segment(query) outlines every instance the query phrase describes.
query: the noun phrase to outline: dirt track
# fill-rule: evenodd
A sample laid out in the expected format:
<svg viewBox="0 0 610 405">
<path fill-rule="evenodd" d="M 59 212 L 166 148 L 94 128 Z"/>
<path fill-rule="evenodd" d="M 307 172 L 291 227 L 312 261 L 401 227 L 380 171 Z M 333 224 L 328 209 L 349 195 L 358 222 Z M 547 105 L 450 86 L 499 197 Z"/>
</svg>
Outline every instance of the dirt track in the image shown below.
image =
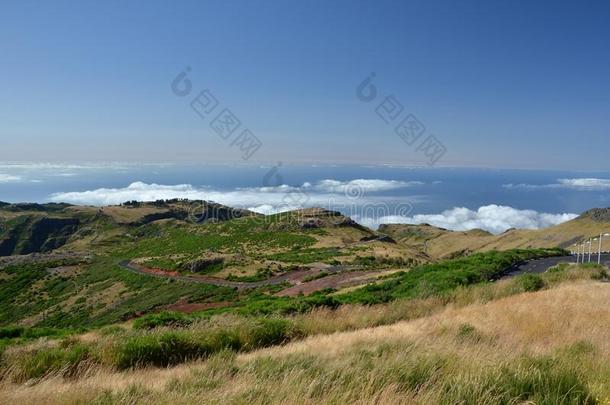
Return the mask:
<svg viewBox="0 0 610 405">
<path fill-rule="evenodd" d="M 351 271 L 331 275 L 304 283 L 298 284 L 287 288 L 277 293 L 276 296 L 295 296 L 301 294 L 308 295 L 314 292 L 329 288 L 335 289 L 349 287 L 374 281 L 383 271 Z"/>
</svg>

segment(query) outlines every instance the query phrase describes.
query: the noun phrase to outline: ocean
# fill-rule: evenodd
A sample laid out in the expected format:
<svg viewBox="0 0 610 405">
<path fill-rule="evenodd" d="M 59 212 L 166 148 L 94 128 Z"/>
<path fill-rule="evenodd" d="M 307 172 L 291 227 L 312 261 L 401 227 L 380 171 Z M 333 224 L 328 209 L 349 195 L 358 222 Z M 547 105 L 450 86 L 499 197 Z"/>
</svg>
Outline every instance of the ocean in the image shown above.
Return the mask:
<svg viewBox="0 0 610 405">
<path fill-rule="evenodd" d="M 339 211 L 372 228 L 388 222 L 426 223 L 458 230 L 481 228 L 497 234 L 511 228 L 534 229 L 554 225 L 570 219 L 592 207 L 610 207 L 610 172 L 581 172 L 546 170 L 527 170 L 476 168 L 421 168 L 386 166 L 304 165 L 237 166 L 193 164 L 55 163 L 0 163 L 0 202 L 63 202 L 92 205 L 116 204 L 130 200 L 150 200 L 170 198 L 203 199 L 264 213 L 273 213 L 295 208 L 319 206 Z"/>
</svg>

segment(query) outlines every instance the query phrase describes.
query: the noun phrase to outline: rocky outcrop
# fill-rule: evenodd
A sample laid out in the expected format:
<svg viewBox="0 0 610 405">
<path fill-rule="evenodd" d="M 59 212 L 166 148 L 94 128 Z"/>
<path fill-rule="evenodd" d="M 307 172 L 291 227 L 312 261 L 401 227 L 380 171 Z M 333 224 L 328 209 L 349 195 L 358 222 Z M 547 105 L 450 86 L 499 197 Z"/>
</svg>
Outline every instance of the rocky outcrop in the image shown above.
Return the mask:
<svg viewBox="0 0 610 405">
<path fill-rule="evenodd" d="M 302 229 L 309 229 L 318 228 L 322 226 L 322 222 L 319 218 L 313 217 L 311 218 L 307 218 L 302 221 L 300 225 Z"/>
<path fill-rule="evenodd" d="M 78 218 L 54 218 L 43 216 L 26 216 L 4 231 L 0 237 L 0 256 L 6 256 L 16 254 L 24 255 L 25 254 L 41 252 L 49 252 L 64 245 L 69 239 L 78 229 L 80 222 Z"/>
<path fill-rule="evenodd" d="M 184 270 L 195 273 L 205 272 L 204 271 L 212 266 L 224 263 L 224 258 L 220 257 L 214 257 L 208 258 L 200 259 L 185 263 L 183 263 L 180 267 Z"/>
<path fill-rule="evenodd" d="M 366 242 L 375 241 L 391 243 L 396 244 L 397 242 L 391 237 L 389 235 L 381 234 L 375 235 L 377 234 L 371 234 L 373 235 L 366 236 L 360 239 L 360 242 Z"/>
</svg>

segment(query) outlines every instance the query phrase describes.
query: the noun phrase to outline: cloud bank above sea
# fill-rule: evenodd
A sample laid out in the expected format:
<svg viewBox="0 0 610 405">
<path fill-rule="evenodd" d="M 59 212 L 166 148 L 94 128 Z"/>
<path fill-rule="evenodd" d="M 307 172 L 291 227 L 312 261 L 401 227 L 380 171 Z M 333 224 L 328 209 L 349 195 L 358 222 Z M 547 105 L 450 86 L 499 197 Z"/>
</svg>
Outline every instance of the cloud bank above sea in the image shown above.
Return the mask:
<svg viewBox="0 0 610 405">
<path fill-rule="evenodd" d="M 421 197 L 416 195 L 407 197 L 385 196 L 376 193 L 414 186 L 423 183 L 373 179 L 358 179 L 349 181 L 323 180 L 312 184 L 307 182 L 299 186 L 285 185 L 237 188 L 229 190 L 219 190 L 207 186 L 197 187 L 190 184 L 166 185 L 135 182 L 124 188 L 102 188 L 86 191 L 53 193 L 48 200 L 54 202 L 64 202 L 81 205 L 92 205 L 96 206 L 115 205 L 131 200 L 144 201 L 151 201 L 174 198 L 211 201 L 232 207 L 248 209 L 257 213 L 270 214 L 308 207 L 319 207 L 351 214 L 355 212 L 366 212 L 371 207 L 381 207 L 385 215 L 398 214 L 410 211 L 412 203 L 420 201 Z"/>
<path fill-rule="evenodd" d="M 518 184 L 504 184 L 503 187 L 507 189 L 524 189 L 528 190 L 545 189 L 567 189 L 579 191 L 597 191 L 610 190 L 610 179 L 594 178 L 565 178 L 563 179 L 557 179 L 557 183 L 543 184 L 528 184 L 524 183 Z"/>
<path fill-rule="evenodd" d="M 135 182 L 123 188 L 100 188 L 95 190 L 56 193 L 50 196 L 49 201 L 95 206 L 114 205 L 133 200 L 144 201 L 151 201 L 176 198 L 213 201 L 228 206 L 248 209 L 260 213 L 269 214 L 306 207 L 319 207 L 340 211 L 364 225 L 375 228 L 382 224 L 394 223 L 413 224 L 427 223 L 436 226 L 457 231 L 481 229 L 497 234 L 512 228 L 525 229 L 541 229 L 574 219 L 577 215 L 570 213 L 555 214 L 539 212 L 532 210 L 522 210 L 507 206 L 497 205 L 486 205 L 475 210 L 463 207 L 456 207 L 437 214 L 411 214 L 412 205 L 422 200 L 422 196 L 397 197 L 380 195 L 384 192 L 423 185 L 424 183 L 416 181 L 411 182 L 376 179 L 357 179 L 346 181 L 327 179 L 312 183 L 305 182 L 300 186 L 283 185 L 259 187 L 238 188 L 230 190 L 220 190 L 209 187 L 196 187 L 190 184 L 166 185 Z"/>
<path fill-rule="evenodd" d="M 438 214 L 425 214 L 410 216 L 390 216 L 378 218 L 356 218 L 361 224 L 373 227 L 382 224 L 427 224 L 455 231 L 465 231 L 475 229 L 482 229 L 495 234 L 499 234 L 511 228 L 522 229 L 541 229 L 560 224 L 573 219 L 579 215 L 567 213 L 559 214 L 542 213 L 532 210 L 521 210 L 506 206 L 496 205 L 487 205 L 474 210 L 462 207 L 457 207 Z"/>
</svg>

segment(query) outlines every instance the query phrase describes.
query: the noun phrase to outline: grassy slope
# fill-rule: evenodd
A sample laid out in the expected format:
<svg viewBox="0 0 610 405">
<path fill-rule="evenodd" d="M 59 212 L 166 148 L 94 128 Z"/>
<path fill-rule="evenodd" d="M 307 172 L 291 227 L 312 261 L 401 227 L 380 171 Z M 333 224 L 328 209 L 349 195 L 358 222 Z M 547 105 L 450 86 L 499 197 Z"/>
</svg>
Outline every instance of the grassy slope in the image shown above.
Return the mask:
<svg viewBox="0 0 610 405">
<path fill-rule="evenodd" d="M 407 246 L 411 246 L 425 251 L 431 258 L 435 259 L 451 257 L 466 252 L 534 248 L 546 248 L 559 247 L 570 249 L 574 243 L 593 237 L 597 237 L 600 233 L 610 232 L 610 222 L 593 218 L 588 213 L 578 218 L 553 227 L 539 230 L 511 230 L 499 235 L 493 235 L 480 230 L 476 230 L 465 232 L 455 232 L 424 225 L 388 225 L 379 230 L 388 234 Z M 610 240 L 606 240 L 603 247 L 604 250 L 610 250 Z"/>
<path fill-rule="evenodd" d="M 410 295 L 394 301 L 391 305 L 379 306 L 374 309 L 349 305 L 333 310 L 332 302 L 319 301 L 316 305 L 326 305 L 327 309 L 319 309 L 312 312 L 306 304 L 310 298 L 263 300 L 250 299 L 243 303 L 245 311 L 227 311 L 212 317 L 205 313 L 189 316 L 171 313 L 148 315 L 134 322 L 135 333 L 121 333 L 117 339 L 105 339 L 102 345 L 73 346 L 74 342 L 68 341 L 53 353 L 60 363 L 70 358 L 76 349 L 93 354 L 86 359 L 102 364 L 118 367 L 174 364 L 193 358 L 204 357 L 224 348 L 231 348 L 235 350 L 248 350 L 268 344 L 270 338 L 274 342 L 297 339 L 303 336 L 390 323 L 431 313 L 447 303 L 463 304 L 473 297 L 491 299 L 524 291 L 534 291 L 575 276 L 588 277 L 591 272 L 567 272 L 565 264 L 561 270 L 545 275 L 546 283 L 542 277 L 528 275 L 513 279 L 507 284 L 480 283 L 472 285 L 460 285 L 448 284 L 434 294 L 427 290 L 425 296 Z M 38 376 L 38 370 L 45 372 L 45 367 L 53 368 L 54 362 L 46 366 L 49 360 L 47 350 L 19 353 L 13 359 L 19 359 L 17 370 L 21 369 L 24 376 Z M 12 338 L 32 334 L 28 329 L 13 337 L 14 328 L 3 328 L 0 333 L 6 336 L 5 346 L 13 344 Z M 183 330 L 176 333 L 161 329 L 147 334 L 146 329 L 162 327 L 193 327 L 193 330 Z M 272 319 L 251 316 L 262 307 L 267 311 L 276 311 L 276 316 Z M 436 274 L 445 279 L 453 272 L 450 268 L 438 268 Z M 299 315 L 281 318 L 277 317 L 279 311 L 284 311 L 289 308 Z M 10 373 L 14 370 L 14 366 L 6 366 Z M 239 312 L 248 316 L 236 316 Z M 368 314 L 362 318 L 357 314 Z M 602 276 L 607 277 L 604 273 L 597 272 Z"/>
<path fill-rule="evenodd" d="M 470 256 L 431 264 L 423 265 L 405 273 L 392 276 L 386 281 L 366 286 L 337 296 L 338 300 L 343 303 L 375 304 L 401 298 L 416 298 L 442 294 L 464 285 L 469 285 L 489 281 L 499 278 L 506 269 L 519 262 L 551 255 L 562 255 L 562 250 L 529 249 L 531 250 L 515 250 L 499 252 L 495 251 L 474 254 Z"/>
<path fill-rule="evenodd" d="M 384 282 L 359 289 L 335 297 L 329 292 L 316 293 L 309 297 L 272 297 L 268 292 L 278 291 L 282 286 L 239 291 L 232 288 L 162 279 L 135 274 L 118 267 L 117 263 L 121 258 L 140 254 L 148 249 L 175 251 L 181 249 L 200 248 L 201 244 L 210 243 L 210 239 L 203 239 L 199 245 L 189 237 L 184 244 L 174 233 L 168 240 L 154 238 L 128 245 L 113 256 L 96 258 L 90 264 L 56 263 L 8 267 L 0 271 L 4 279 L 0 287 L 0 302 L 5 309 L 0 314 L 0 325 L 19 323 L 27 325 L 64 327 L 92 327 L 121 321 L 185 299 L 190 302 L 205 303 L 230 302 L 229 308 L 212 310 L 208 312 L 238 312 L 244 314 L 261 314 L 303 312 L 317 306 L 335 306 L 341 303 L 378 303 L 405 297 L 423 297 L 448 291 L 458 286 L 483 282 L 495 277 L 503 270 L 524 259 L 555 254 L 557 251 L 534 251 L 492 252 L 454 260 L 449 262 L 423 266 L 410 272 L 396 275 Z M 272 239 L 274 247 L 281 243 L 303 243 L 304 236 L 288 233 L 285 238 Z M 236 227 L 240 229 L 251 226 L 245 218 L 215 225 L 224 229 Z M 268 243 L 257 231 L 255 240 L 248 239 L 248 233 L 243 232 L 241 238 L 247 243 Z M 239 248 L 240 239 L 231 243 L 231 248 Z M 184 232 L 181 227 L 174 232 Z"/>
<path fill-rule="evenodd" d="M 56 264 L 30 265 L 4 268 L 0 273 L 10 277 L 0 285 L 0 299 L 3 309 L 0 315 L 0 324 L 22 323 L 28 325 L 67 327 L 84 327 L 108 324 L 132 317 L 136 312 L 150 310 L 156 306 L 176 301 L 184 295 L 201 302 L 233 300 L 237 297 L 236 291 L 230 288 L 182 282 L 170 282 L 160 279 L 133 274 L 120 268 L 111 260 L 99 259 L 92 264 L 81 265 L 79 270 L 67 274 L 60 272 L 49 272 L 47 268 L 53 268 Z"/>
<path fill-rule="evenodd" d="M 610 310 L 606 304 L 610 299 L 610 284 L 589 279 L 597 270 L 565 269 L 542 276 L 547 288 L 534 293 L 523 293 L 518 279 L 461 289 L 444 303 L 430 298 L 423 300 L 402 300 L 374 307 L 355 307 L 300 316 L 291 321 L 301 332 L 315 336 L 283 346 L 237 355 L 230 351 L 220 352 L 202 363 L 193 363 L 169 369 L 151 369 L 123 372 L 83 364 L 88 373 L 75 380 L 52 376 L 37 384 L 25 386 L 6 381 L 0 383 L 0 401 L 11 403 L 82 403 L 96 401 L 100 403 L 168 402 L 247 403 L 462 403 L 492 404 L 530 401 L 541 404 L 572 403 L 607 403 L 610 399 Z M 94 336 L 88 334 L 79 339 L 81 345 L 106 344 L 116 338 L 106 334 Z M 252 335 L 252 324 L 223 318 L 215 321 L 216 328 L 233 324 Z M 189 327 L 188 333 L 197 334 L 210 328 L 208 323 Z M 22 353 L 10 358 L 23 360 L 29 358 Z M 327 335 L 322 333 L 351 329 L 355 330 Z M 115 337 L 123 342 L 126 336 L 119 334 Z M 267 330 L 263 336 L 276 336 Z M 186 346 L 174 346 L 176 351 Z"/>
<path fill-rule="evenodd" d="M 98 209 L 83 207 L 69 207 L 61 210 L 61 215 L 68 216 L 76 212 L 88 221 L 81 229 L 91 229 L 85 236 L 72 240 L 59 250 L 68 251 L 76 250 L 93 252 L 92 263 L 52 263 L 10 267 L 0 270 L 0 303 L 5 309 L 0 314 L 0 326 L 15 323 L 30 325 L 66 327 L 82 327 L 97 326 L 119 321 L 181 301 L 200 303 L 221 303 L 241 301 L 256 302 L 263 298 L 259 307 L 263 310 L 265 294 L 268 290 L 275 291 L 278 287 L 239 293 L 231 288 L 158 279 L 131 273 L 119 267 L 118 263 L 125 259 L 139 259 L 153 265 L 169 268 L 179 268 L 182 263 L 209 257 L 223 257 L 224 263 L 205 269 L 218 277 L 264 278 L 300 265 L 316 262 L 338 263 L 351 262 L 359 257 L 375 259 L 375 251 L 382 247 L 392 254 L 379 256 L 381 266 L 390 256 L 408 257 L 411 252 L 384 241 L 355 246 L 362 238 L 374 236 L 373 232 L 350 223 L 345 218 L 322 211 L 308 210 L 303 214 L 321 221 L 317 228 L 302 228 L 303 215 L 286 214 L 262 218 L 253 216 L 197 225 L 174 219 L 157 220 L 143 225 L 126 225 L 123 221 L 141 221 L 146 215 L 169 211 L 146 206 L 136 208 L 118 207 L 104 207 L 104 215 L 98 216 Z M 278 303 L 284 310 L 307 309 L 312 303 L 294 302 L 285 299 Z M 378 264 L 373 260 L 373 268 Z"/>
<path fill-rule="evenodd" d="M 272 297 L 264 290 L 241 292 L 228 288 L 158 279 L 129 273 L 116 265 L 125 258 L 152 260 L 170 266 L 212 254 L 228 257 L 236 268 L 258 269 L 275 261 L 287 266 L 317 261 L 355 261 L 369 264 L 371 256 L 387 260 L 399 257 L 422 259 L 416 252 L 426 239 L 432 253 L 442 241 L 456 251 L 496 247 L 561 244 L 563 239 L 553 239 L 558 228 L 567 238 L 603 229 L 606 224 L 586 217 L 564 224 L 552 231 L 512 231 L 495 238 L 482 232 L 452 233 L 429 227 L 401 228 L 403 245 L 380 242 L 358 244 L 359 240 L 374 233 L 313 211 L 307 215 L 329 222 L 313 228 L 301 227 L 302 216 L 277 216 L 265 221 L 253 217 L 193 226 L 172 218 L 141 225 L 130 223 L 159 212 L 121 207 L 95 220 L 93 209 L 78 207 L 55 207 L 53 215 L 72 215 L 75 209 L 93 231 L 71 241 L 62 249 L 86 248 L 94 252 L 92 263 L 68 262 L 8 267 L 0 271 L 0 325 L 15 323 L 60 327 L 93 327 L 111 324 L 183 299 L 195 302 L 232 302 L 232 306 L 192 316 L 145 317 L 141 325 L 167 324 L 171 329 L 127 331 L 118 326 L 64 338 L 75 331 L 42 329 L 0 329 L 0 369 L 10 380 L 41 376 L 50 371 L 69 376 L 91 370 L 102 378 L 91 383 L 96 387 L 114 382 L 119 392 L 84 391 L 81 385 L 50 380 L 30 390 L 3 383 L 5 399 L 41 401 L 37 390 L 64 384 L 82 403 L 94 397 L 102 402 L 182 399 L 197 402 L 204 398 L 219 399 L 226 395 L 237 402 L 281 402 L 282 395 L 296 402 L 420 401 L 453 403 L 458 398 L 485 398 L 489 403 L 508 402 L 520 393 L 530 392 L 524 399 L 557 401 L 560 394 L 580 404 L 590 395 L 608 395 L 608 389 L 599 379 L 610 375 L 601 361 L 608 361 L 608 349 L 600 339 L 585 339 L 568 325 L 574 336 L 550 343 L 551 350 L 540 349 L 553 336 L 563 335 L 551 328 L 565 327 L 566 318 L 552 316 L 554 309 L 539 302 L 543 314 L 524 306 L 520 315 L 525 323 L 527 308 L 534 323 L 543 325 L 541 335 L 522 341 L 510 356 L 493 357 L 492 349 L 508 352 L 507 346 L 496 346 L 499 336 L 508 336 L 510 327 L 525 327 L 514 319 L 496 334 L 492 317 L 485 323 L 456 312 L 451 315 L 461 322 L 438 329 L 430 329 L 413 341 L 384 344 L 365 341 L 362 345 L 328 346 L 338 357 L 285 353 L 276 348 L 271 360 L 267 354 L 235 357 L 234 351 L 242 352 L 315 335 L 372 327 L 439 313 L 448 302 L 458 306 L 494 299 L 553 284 L 563 278 L 583 278 L 554 274 L 493 284 L 485 283 L 511 264 L 549 252 L 491 252 L 419 267 L 413 271 L 392 276 L 373 285 L 343 293 L 324 292 L 308 297 Z M 185 381 L 171 382 L 161 392 L 122 385 L 130 379 L 111 370 L 133 366 L 174 364 L 214 356 L 192 378 L 188 368 L 173 369 L 170 373 L 184 372 Z M 598 317 L 607 331 L 607 310 L 595 297 L 590 301 L 599 308 L 577 305 L 591 319 Z M 573 296 L 564 292 L 550 300 L 562 309 Z M 586 283 L 602 299 L 606 299 L 606 284 Z M 285 377 L 286 390 L 273 391 L 270 382 Z M 148 381 L 137 380 L 145 373 L 134 372 L 135 380 L 147 387 Z M 19 215 L 9 212 L 6 221 L 19 221 Z M 574 353 L 587 361 L 575 366 Z M 552 326 L 543 323 L 548 315 L 557 322 Z M 439 319 L 431 317 L 429 325 L 439 325 Z M 260 318 L 271 313 L 281 319 Z M 313 336 L 314 346 L 325 341 Z M 370 332 L 354 332 L 359 339 Z M 583 329 L 580 320 L 568 320 Z M 370 307 L 359 304 L 383 304 Z M 460 241 L 456 248 L 450 241 Z"/>
</svg>

